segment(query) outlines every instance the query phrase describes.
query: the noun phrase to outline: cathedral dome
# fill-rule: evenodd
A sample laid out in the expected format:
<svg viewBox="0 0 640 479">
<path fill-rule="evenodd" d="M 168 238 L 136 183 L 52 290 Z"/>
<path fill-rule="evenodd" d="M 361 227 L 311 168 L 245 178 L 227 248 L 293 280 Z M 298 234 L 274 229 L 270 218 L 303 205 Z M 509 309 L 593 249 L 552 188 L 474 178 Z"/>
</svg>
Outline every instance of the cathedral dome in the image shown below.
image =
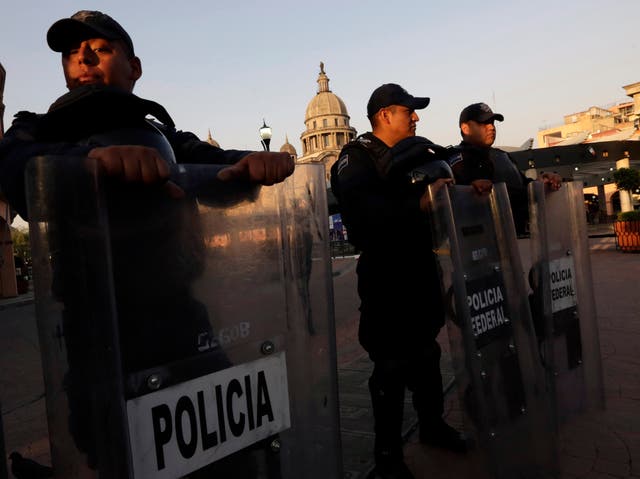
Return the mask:
<svg viewBox="0 0 640 479">
<path fill-rule="evenodd" d="M 319 86 L 317 94 L 308 104 L 305 115 L 305 122 L 317 117 L 329 115 L 333 115 L 348 116 L 348 111 L 343 101 L 329 89 L 329 79 L 324 71 L 324 65 L 322 62 L 320 65 L 321 70 L 317 82 Z"/>
<path fill-rule="evenodd" d="M 320 72 L 317 79 L 318 87 L 317 94 L 312 98 L 307 107 L 305 117 L 305 130 L 300 137 L 302 144 L 302 156 L 296 159 L 298 163 L 322 162 L 328 169 L 333 158 L 336 158 L 342 147 L 356 137 L 356 130 L 348 124 L 350 119 L 344 101 L 329 90 L 329 79 L 324 70 L 324 63 L 320 62 Z"/>
</svg>

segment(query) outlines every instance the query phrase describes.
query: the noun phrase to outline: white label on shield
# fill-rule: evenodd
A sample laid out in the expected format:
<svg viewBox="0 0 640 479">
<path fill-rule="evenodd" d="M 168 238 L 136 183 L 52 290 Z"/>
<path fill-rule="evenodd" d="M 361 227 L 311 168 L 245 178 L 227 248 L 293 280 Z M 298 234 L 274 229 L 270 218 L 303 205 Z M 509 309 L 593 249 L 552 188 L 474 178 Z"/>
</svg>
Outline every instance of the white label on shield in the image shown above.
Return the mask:
<svg viewBox="0 0 640 479">
<path fill-rule="evenodd" d="M 236 366 L 169 387 L 165 389 L 127 401 L 127 410 L 130 433 L 130 443 L 135 479 L 153 478 L 157 479 L 181 477 L 274 434 L 290 427 L 290 416 L 285 353 L 281 352 L 265 358 Z"/>
<path fill-rule="evenodd" d="M 553 313 L 575 306 L 577 304 L 575 290 L 575 271 L 572 257 L 568 256 L 550 261 L 549 265 L 552 308 Z"/>
</svg>

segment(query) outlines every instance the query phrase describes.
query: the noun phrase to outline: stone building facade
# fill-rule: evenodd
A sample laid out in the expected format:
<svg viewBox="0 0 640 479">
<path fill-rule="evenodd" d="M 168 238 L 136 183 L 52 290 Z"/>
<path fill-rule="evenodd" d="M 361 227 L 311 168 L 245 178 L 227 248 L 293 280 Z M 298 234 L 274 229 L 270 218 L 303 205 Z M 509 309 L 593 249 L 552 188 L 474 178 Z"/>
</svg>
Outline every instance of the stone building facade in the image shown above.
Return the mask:
<svg viewBox="0 0 640 479">
<path fill-rule="evenodd" d="M 610 107 L 601 107 L 593 106 L 586 110 L 565 115 L 563 124 L 543 129 L 538 132 L 538 147 L 542 148 L 554 146 L 563 146 L 592 140 L 596 141 L 601 137 L 607 137 L 611 140 L 620 140 L 637 139 L 637 130 L 640 117 L 640 82 L 623 86 L 626 95 L 630 97 L 632 101 L 622 102 Z"/>
</svg>

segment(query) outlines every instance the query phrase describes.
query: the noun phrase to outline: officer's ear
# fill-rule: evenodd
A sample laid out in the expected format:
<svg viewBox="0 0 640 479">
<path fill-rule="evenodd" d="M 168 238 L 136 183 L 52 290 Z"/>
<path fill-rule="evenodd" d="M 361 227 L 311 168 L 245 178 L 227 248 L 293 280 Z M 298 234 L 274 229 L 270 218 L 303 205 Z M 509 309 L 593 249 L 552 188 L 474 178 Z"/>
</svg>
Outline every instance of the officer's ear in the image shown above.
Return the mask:
<svg viewBox="0 0 640 479">
<path fill-rule="evenodd" d="M 129 59 L 129 61 L 131 68 L 131 74 L 130 78 L 134 83 L 141 77 L 142 73 L 141 61 L 139 57 L 135 56 L 134 56 Z"/>
<path fill-rule="evenodd" d="M 389 119 L 392 112 L 391 113 L 390 109 L 385 107 L 380 109 L 377 115 L 380 123 L 389 123 Z"/>
<path fill-rule="evenodd" d="M 471 135 L 470 134 L 470 127 L 468 123 L 464 122 L 460 124 L 460 128 L 461 134 L 463 137 Z"/>
<path fill-rule="evenodd" d="M 384 109 L 381 109 L 369 118 L 372 128 L 375 129 L 379 127 L 385 121 L 383 115 Z"/>
</svg>

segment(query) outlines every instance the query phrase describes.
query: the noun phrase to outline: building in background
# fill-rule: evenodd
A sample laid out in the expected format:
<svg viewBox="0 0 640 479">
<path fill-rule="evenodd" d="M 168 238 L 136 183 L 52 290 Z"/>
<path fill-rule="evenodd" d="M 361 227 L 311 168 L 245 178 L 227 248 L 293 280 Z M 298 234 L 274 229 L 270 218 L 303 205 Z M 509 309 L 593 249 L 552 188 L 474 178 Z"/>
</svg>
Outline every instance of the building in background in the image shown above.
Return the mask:
<svg viewBox="0 0 640 479">
<path fill-rule="evenodd" d="M 307 106 L 304 121 L 306 128 L 300 137 L 302 144 L 302 155 L 297 159 L 297 163 L 324 163 L 326 170 L 326 177 L 328 182 L 330 168 L 337 159 L 340 151 L 344 145 L 356 137 L 356 130 L 350 126 L 350 116 L 343 100 L 329 89 L 329 79 L 324 70 L 324 65 L 321 61 L 317 82 L 318 90 Z"/>
<path fill-rule="evenodd" d="M 564 146 L 588 142 L 609 141 L 637 140 L 639 135 L 638 130 L 638 124 L 640 116 L 640 81 L 623 87 L 626 94 L 633 100 L 614 105 L 606 108 L 594 106 L 584 111 L 569 114 L 564 116 L 564 123 L 553 127 L 540 130 L 537 136 L 539 148 L 558 146 Z"/>
<path fill-rule="evenodd" d="M 286 135 L 285 142 L 282 146 L 279 151 L 282 152 L 288 152 L 297 162 L 298 156 L 297 152 L 294 146 L 289 143 L 288 135 Z"/>
<path fill-rule="evenodd" d="M 337 210 L 337 203 L 330 187 L 330 168 L 337 160 L 342 147 L 355 138 L 357 133 L 355 129 L 350 126 L 350 117 L 346 106 L 342 99 L 332 92 L 329 87 L 329 79 L 324 69 L 324 63 L 321 62 L 319 75 L 317 79 L 318 87 L 316 95 L 311 99 L 306 108 L 304 121 L 306 129 L 300 136 L 302 147 L 302 155 L 297 158 L 297 163 L 320 163 L 325 165 L 325 176 L 327 183 L 327 199 L 329 207 L 329 230 L 332 247 L 332 255 L 336 255 L 334 248 L 342 248 L 341 256 L 346 254 L 347 242 L 347 233 L 342 223 L 341 217 Z M 288 140 L 284 147 L 288 144 Z"/>
<path fill-rule="evenodd" d="M 596 222 L 604 219 L 611 220 L 618 211 L 626 211 L 634 207 L 634 198 L 624 191 L 618 191 L 612 177 L 613 171 L 619 168 L 640 168 L 640 133 L 638 129 L 640 121 L 640 81 L 622 87 L 631 100 L 607 107 L 593 106 L 586 110 L 565 115 L 563 124 L 539 130 L 537 137 L 539 148 L 511 153 L 520 168 L 527 171 L 527 176 L 534 177 L 544 172 L 555 172 L 561 174 L 565 180 L 581 181 L 584 187 L 585 203 L 589 218 Z"/>
</svg>

